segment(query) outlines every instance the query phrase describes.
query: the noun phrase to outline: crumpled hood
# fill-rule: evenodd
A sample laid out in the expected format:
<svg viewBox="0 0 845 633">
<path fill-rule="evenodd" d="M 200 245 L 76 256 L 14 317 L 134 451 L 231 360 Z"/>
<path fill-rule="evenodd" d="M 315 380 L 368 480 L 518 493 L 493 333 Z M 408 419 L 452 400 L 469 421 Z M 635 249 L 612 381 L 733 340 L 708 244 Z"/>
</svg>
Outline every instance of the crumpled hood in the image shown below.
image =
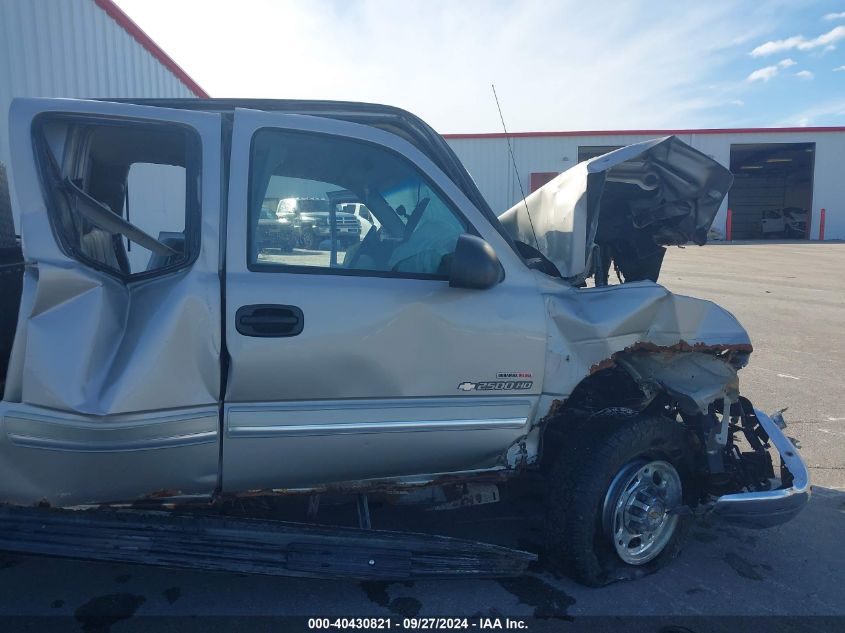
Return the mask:
<svg viewBox="0 0 845 633">
<path fill-rule="evenodd" d="M 576 165 L 558 176 L 498 217 L 514 239 L 535 247 L 556 266 L 562 277 L 573 282 L 579 282 L 603 269 L 607 270 L 613 260 L 627 280 L 656 279 L 662 262 L 664 246 L 689 243 L 704 244 L 710 227 L 733 179 L 728 169 L 672 135 L 631 145 Z"/>
<path fill-rule="evenodd" d="M 749 335 L 733 314 L 713 302 L 672 293 L 662 286 L 647 281 L 595 288 L 578 289 L 537 272 L 538 286 L 544 297 L 550 328 L 544 384 L 544 392 L 567 395 L 587 375 L 614 365 L 619 354 L 638 351 L 659 352 L 702 352 L 710 354 L 747 355 L 753 350 Z"/>
</svg>

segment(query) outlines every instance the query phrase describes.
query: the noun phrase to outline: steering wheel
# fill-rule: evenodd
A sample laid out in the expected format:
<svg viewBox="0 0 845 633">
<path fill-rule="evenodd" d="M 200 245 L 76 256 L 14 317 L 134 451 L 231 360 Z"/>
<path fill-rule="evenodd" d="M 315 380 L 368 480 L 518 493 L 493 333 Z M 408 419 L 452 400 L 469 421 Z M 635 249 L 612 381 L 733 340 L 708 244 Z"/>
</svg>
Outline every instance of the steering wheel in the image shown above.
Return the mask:
<svg viewBox="0 0 845 633">
<path fill-rule="evenodd" d="M 421 219 L 423 213 L 427 207 L 430 201 L 430 197 L 423 197 L 417 204 L 410 215 L 404 229 L 403 241 L 408 241 L 413 232 L 417 227 Z"/>
</svg>

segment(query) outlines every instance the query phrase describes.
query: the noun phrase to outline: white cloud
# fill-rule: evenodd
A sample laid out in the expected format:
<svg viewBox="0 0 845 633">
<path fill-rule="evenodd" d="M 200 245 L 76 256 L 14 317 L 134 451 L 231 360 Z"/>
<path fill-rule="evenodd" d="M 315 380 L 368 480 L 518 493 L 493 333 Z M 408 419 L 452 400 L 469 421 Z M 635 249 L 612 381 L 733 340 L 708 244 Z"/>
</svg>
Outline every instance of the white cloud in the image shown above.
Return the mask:
<svg viewBox="0 0 845 633">
<path fill-rule="evenodd" d="M 736 100 L 731 100 L 729 103 L 732 105 L 738 106 L 740 107 L 745 105 L 744 101 L 740 99 L 734 99 Z"/>
<path fill-rule="evenodd" d="M 622 3 L 585 3 L 581 0 L 494 2 L 487 0 L 396 2 L 380 0 L 255 0 L 240 3 L 233 12 L 231 0 L 117 0 L 118 4 L 207 91 L 215 97 L 242 96 L 273 98 L 330 99 L 384 103 L 409 109 L 442 132 L 492 132 L 502 130 L 489 85 L 495 83 L 509 130 L 716 127 L 740 124 L 738 108 L 723 107 L 750 86 L 734 65 L 738 57 L 784 22 L 783 6 L 775 2 L 749 3 L 745 0 L 667 3 L 639 0 Z M 196 25 L 188 35 L 184 25 Z"/>
<path fill-rule="evenodd" d="M 773 126 L 778 127 L 799 125 L 806 126 L 812 123 L 817 124 L 837 123 L 837 120 L 845 116 L 845 100 L 841 99 L 834 99 L 829 101 L 823 102 L 796 113 L 791 116 L 772 122 Z"/>
<path fill-rule="evenodd" d="M 835 72 L 845 71 L 845 65 L 843 65 L 833 69 L 834 73 Z"/>
<path fill-rule="evenodd" d="M 801 35 L 793 36 L 785 39 L 768 41 L 752 50 L 750 54 L 754 57 L 759 57 L 789 50 L 796 50 L 805 51 L 832 45 L 845 37 L 845 26 L 837 26 L 830 31 L 812 39 L 808 39 Z"/>
<path fill-rule="evenodd" d="M 814 78 L 814 74 L 812 72 L 805 70 L 803 70 L 796 73 L 796 76 L 801 79 L 806 80 L 811 80 Z"/>
<path fill-rule="evenodd" d="M 839 13 L 829 13 L 824 16 L 824 20 L 828 21 L 832 21 L 841 19 L 845 19 L 845 12 L 841 12 Z"/>
<path fill-rule="evenodd" d="M 777 63 L 780 68 L 788 68 L 792 66 L 796 65 L 796 63 L 793 59 L 789 58 L 786 58 Z"/>
<path fill-rule="evenodd" d="M 778 66 L 773 65 L 758 69 L 749 74 L 745 81 L 749 82 L 762 81 L 766 82 L 775 77 L 779 71 Z"/>
</svg>

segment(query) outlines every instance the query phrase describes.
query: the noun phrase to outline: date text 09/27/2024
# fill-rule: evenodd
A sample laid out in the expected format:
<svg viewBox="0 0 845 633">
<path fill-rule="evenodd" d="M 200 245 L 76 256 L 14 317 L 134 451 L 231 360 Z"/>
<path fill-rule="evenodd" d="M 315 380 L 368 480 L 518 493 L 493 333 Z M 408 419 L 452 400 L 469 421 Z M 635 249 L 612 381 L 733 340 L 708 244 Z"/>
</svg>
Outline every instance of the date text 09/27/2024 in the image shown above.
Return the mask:
<svg viewBox="0 0 845 633">
<path fill-rule="evenodd" d="M 405 618 L 395 621 L 389 617 L 372 617 L 368 618 L 308 618 L 308 630 L 315 630 L 379 629 L 422 630 L 526 630 L 528 626 L 525 620 L 499 617 L 463 618 L 433 617 L 417 617 Z"/>
</svg>

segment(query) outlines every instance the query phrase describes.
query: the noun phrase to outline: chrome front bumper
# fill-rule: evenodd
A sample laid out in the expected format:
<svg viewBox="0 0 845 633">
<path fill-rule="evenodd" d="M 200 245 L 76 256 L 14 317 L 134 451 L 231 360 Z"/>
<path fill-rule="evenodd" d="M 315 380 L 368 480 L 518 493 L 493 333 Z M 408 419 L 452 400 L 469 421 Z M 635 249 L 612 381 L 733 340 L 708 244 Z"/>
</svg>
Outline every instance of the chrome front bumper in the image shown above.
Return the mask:
<svg viewBox="0 0 845 633">
<path fill-rule="evenodd" d="M 769 436 L 771 444 L 778 450 L 782 463 L 793 476 L 792 486 L 788 488 L 759 492 L 736 493 L 722 496 L 717 499 L 711 510 L 712 514 L 719 516 L 728 521 L 750 527 L 770 527 L 784 523 L 795 517 L 808 502 L 811 492 L 808 469 L 792 443 L 784 434 L 781 429 L 767 414 L 755 409 L 755 414 L 760 424 Z"/>
</svg>

